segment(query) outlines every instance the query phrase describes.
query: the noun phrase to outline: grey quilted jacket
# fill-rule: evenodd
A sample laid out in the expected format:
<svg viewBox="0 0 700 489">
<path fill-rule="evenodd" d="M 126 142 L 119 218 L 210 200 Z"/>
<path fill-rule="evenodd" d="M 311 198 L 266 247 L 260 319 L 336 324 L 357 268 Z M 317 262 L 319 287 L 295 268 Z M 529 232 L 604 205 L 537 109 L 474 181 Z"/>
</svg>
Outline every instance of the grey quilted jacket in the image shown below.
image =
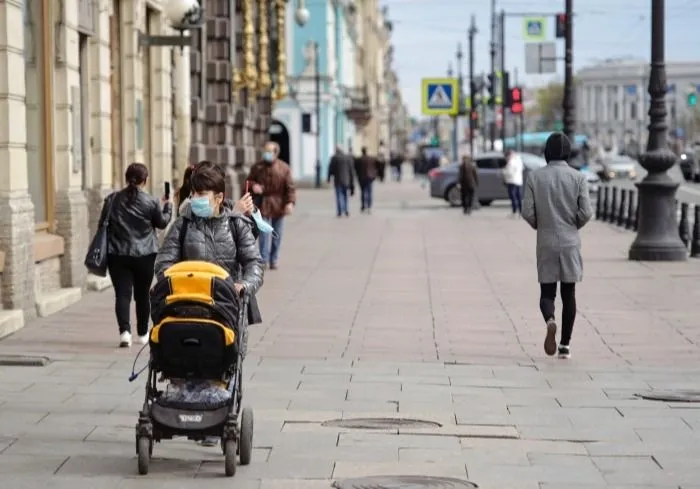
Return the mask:
<svg viewBox="0 0 700 489">
<path fill-rule="evenodd" d="M 240 283 L 244 285 L 249 294 L 254 295 L 263 284 L 263 268 L 262 261 L 252 228 L 254 224 L 243 215 L 235 214 L 226 207 L 219 216 L 208 218 L 201 218 L 192 214 L 190 207 L 186 206 L 180 215 L 173 223 L 164 239 L 156 258 L 155 271 L 157 277 L 161 277 L 167 268 L 183 260 L 201 260 L 216 264 L 227 270 Z M 180 247 L 180 235 L 186 222 L 188 227 L 182 251 Z"/>
</svg>

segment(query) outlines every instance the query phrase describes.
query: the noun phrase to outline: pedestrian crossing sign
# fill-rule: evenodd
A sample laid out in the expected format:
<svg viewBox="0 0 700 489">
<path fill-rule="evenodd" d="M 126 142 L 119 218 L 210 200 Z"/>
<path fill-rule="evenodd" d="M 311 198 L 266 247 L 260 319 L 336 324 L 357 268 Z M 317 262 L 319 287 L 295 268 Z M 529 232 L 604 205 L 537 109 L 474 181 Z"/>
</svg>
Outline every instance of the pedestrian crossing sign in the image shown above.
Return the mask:
<svg viewBox="0 0 700 489">
<path fill-rule="evenodd" d="M 422 79 L 422 111 L 424 115 L 455 115 L 459 113 L 459 107 L 458 84 L 456 79 L 452 78 L 432 78 L 432 79 Z"/>
</svg>

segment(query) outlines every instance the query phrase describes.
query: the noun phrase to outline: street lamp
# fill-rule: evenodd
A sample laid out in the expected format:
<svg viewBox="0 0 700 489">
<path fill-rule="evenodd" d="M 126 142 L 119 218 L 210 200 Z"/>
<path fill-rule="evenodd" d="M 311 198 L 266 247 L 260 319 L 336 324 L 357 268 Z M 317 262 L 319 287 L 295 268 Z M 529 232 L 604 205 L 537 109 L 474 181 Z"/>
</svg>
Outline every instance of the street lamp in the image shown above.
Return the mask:
<svg viewBox="0 0 700 489">
<path fill-rule="evenodd" d="M 667 172 L 675 164 L 676 158 L 667 146 L 666 103 L 665 103 L 667 84 L 665 68 L 665 0 L 651 0 L 651 58 L 648 91 L 651 99 L 649 113 L 650 119 L 647 149 L 640 159 L 640 163 L 649 173 L 637 185 L 639 196 L 638 234 L 629 251 L 629 259 L 640 261 L 683 261 L 687 259 L 687 249 L 680 239 L 676 223 L 676 209 L 675 194 L 680 184 L 672 180 Z"/>
<path fill-rule="evenodd" d="M 316 129 L 315 133 L 316 139 L 316 153 L 315 176 L 315 188 L 321 188 L 321 135 L 320 130 L 321 108 L 320 97 L 321 93 L 320 66 L 320 48 L 318 42 L 313 42 L 314 54 L 315 107 Z M 295 15 L 295 21 L 300 27 L 304 27 L 310 18 L 310 12 L 305 6 L 305 0 L 299 0 L 298 6 Z"/>
</svg>

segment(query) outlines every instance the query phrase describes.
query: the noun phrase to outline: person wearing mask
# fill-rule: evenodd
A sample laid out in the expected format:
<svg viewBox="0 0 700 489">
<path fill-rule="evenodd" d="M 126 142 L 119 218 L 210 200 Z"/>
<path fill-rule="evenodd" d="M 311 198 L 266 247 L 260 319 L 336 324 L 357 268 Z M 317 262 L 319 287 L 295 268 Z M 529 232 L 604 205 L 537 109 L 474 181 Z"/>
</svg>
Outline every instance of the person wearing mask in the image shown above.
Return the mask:
<svg viewBox="0 0 700 489">
<path fill-rule="evenodd" d="M 506 155 L 506 165 L 503 171 L 503 175 L 504 181 L 507 187 L 512 209 L 512 217 L 517 217 L 521 214 L 522 206 L 522 200 L 521 191 L 523 184 L 524 165 L 522 159 L 518 154 L 511 150 L 507 150 Z"/>
<path fill-rule="evenodd" d="M 459 179 L 461 190 L 461 197 L 463 212 L 465 214 L 470 214 L 478 185 L 478 174 L 477 169 L 469 156 L 463 155 L 459 170 Z"/>
<path fill-rule="evenodd" d="M 120 335 L 119 342 L 120 347 L 130 347 L 132 343 L 132 332 L 130 318 L 131 301 L 133 296 L 136 311 L 137 343 L 145 345 L 148 341 L 148 334 L 150 315 L 150 298 L 149 291 L 153 278 L 155 261 L 158 248 L 156 229 L 165 229 L 171 218 L 171 203 L 164 197 L 159 201 L 145 191 L 149 175 L 147 167 L 140 163 L 131 163 L 125 173 L 126 186 L 121 190 L 113 193 L 105 199 L 99 220 L 98 226 L 102 226 L 105 220 L 109 218 L 107 265 L 115 293 L 115 312 Z"/>
<path fill-rule="evenodd" d="M 544 155 L 548 165 L 529 174 L 525 188 L 522 217 L 537 233 L 536 259 L 540 289 L 540 309 L 546 325 L 544 348 L 547 355 L 554 355 L 557 351 L 556 337 L 557 325 L 555 318 L 555 301 L 558 282 L 562 301 L 562 332 L 558 351 L 560 358 L 570 358 L 570 342 L 576 316 L 575 284 L 582 280 L 583 266 L 579 230 L 593 217 L 585 175 L 571 167 L 567 162 L 571 154 L 571 143 L 564 133 L 555 132 L 547 139 Z"/>
<path fill-rule="evenodd" d="M 345 216 L 349 217 L 348 198 L 348 193 L 354 196 L 354 181 L 353 160 L 349 155 L 345 154 L 340 146 L 337 146 L 335 154 L 331 158 L 329 165 L 328 178 L 329 184 L 332 178 L 335 190 L 337 217 Z"/>
<path fill-rule="evenodd" d="M 198 260 L 210 262 L 222 267 L 234 278 L 236 291 L 240 294 L 246 293 L 253 298 L 263 284 L 263 275 L 262 260 L 257 245 L 252 223 L 249 218 L 228 208 L 225 204 L 226 176 L 225 170 L 218 165 L 206 161 L 198 164 L 191 173 L 189 202 L 175 221 L 170 231 L 166 236 L 155 260 L 155 272 L 157 277 L 162 277 L 168 268 L 180 262 L 190 260 Z M 219 437 L 208 437 L 201 444 L 205 446 L 217 446 Z"/>
<path fill-rule="evenodd" d="M 366 212 L 370 214 L 373 202 L 373 184 L 378 175 L 377 162 L 376 158 L 369 156 L 366 147 L 361 147 L 361 155 L 355 162 L 355 169 L 361 192 L 361 212 Z"/>
<path fill-rule="evenodd" d="M 260 235 L 259 244 L 264 266 L 274 270 L 278 265 L 285 217 L 293 213 L 296 202 L 296 191 L 289 165 L 279 158 L 279 144 L 269 141 L 264 145 L 263 161 L 252 166 L 247 179 L 250 185 L 254 203 L 258 207 L 263 218 L 273 229 L 273 233 L 264 233 Z"/>
</svg>

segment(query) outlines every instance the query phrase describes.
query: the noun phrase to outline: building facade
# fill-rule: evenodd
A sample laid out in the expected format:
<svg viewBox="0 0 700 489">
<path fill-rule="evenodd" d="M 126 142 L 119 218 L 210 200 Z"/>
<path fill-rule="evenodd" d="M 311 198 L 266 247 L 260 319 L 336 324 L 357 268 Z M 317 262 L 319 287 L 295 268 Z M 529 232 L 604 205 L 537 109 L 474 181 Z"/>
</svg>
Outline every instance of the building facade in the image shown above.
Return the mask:
<svg viewBox="0 0 700 489">
<path fill-rule="evenodd" d="M 131 162 L 144 162 L 150 169 L 149 192 L 160 196 L 165 181 L 176 183 L 186 164 L 204 159 L 226 164 L 230 174 L 230 194 L 240 193 L 240 181 L 259 156 L 270 125 L 271 98 L 286 88 L 286 0 L 207 1 L 203 27 L 191 30 L 193 47 L 149 46 L 148 36 L 177 36 L 164 12 L 164 0 L 0 0 L 0 97 L 0 159 L 6 163 L 0 166 L 0 336 L 20 328 L 29 317 L 50 315 L 79 300 L 88 290 L 109 287 L 109 279 L 88 276 L 83 263 L 89 242 L 95 230 L 104 197 L 124 184 L 124 171 Z"/>
<path fill-rule="evenodd" d="M 649 103 L 648 87 L 649 67 L 648 61 L 632 59 L 608 60 L 608 61 L 581 69 L 576 75 L 577 116 L 578 130 L 593 137 L 605 146 L 619 145 L 625 140 L 634 139 L 642 145 L 646 143 Z M 667 102 L 669 128 L 674 131 L 680 128 L 686 137 L 692 137 L 691 133 L 700 131 L 700 127 L 694 128 L 694 108 L 687 106 L 687 96 L 689 92 L 695 93 L 700 83 L 700 62 L 674 62 L 666 62 L 666 71 L 668 83 Z"/>
<path fill-rule="evenodd" d="M 287 16 L 291 26 L 287 54 L 289 61 L 289 95 L 274 103 L 272 136 L 284 149 L 295 178 L 302 181 L 315 180 L 316 160 L 320 159 L 322 175 L 326 175 L 329 159 L 338 145 L 352 151 L 355 146 L 356 123 L 346 112 L 346 99 L 354 88 L 355 72 L 353 62 L 357 41 L 357 34 L 354 27 L 354 8 L 351 2 L 339 0 L 325 2 L 313 2 L 308 5 L 310 15 L 308 24 L 301 26 L 293 22 L 296 4 L 290 3 L 287 9 Z M 316 118 L 316 104 L 317 79 L 319 95 L 318 100 L 320 121 Z M 321 138 L 319 151 L 317 155 L 317 138 Z"/>
</svg>

